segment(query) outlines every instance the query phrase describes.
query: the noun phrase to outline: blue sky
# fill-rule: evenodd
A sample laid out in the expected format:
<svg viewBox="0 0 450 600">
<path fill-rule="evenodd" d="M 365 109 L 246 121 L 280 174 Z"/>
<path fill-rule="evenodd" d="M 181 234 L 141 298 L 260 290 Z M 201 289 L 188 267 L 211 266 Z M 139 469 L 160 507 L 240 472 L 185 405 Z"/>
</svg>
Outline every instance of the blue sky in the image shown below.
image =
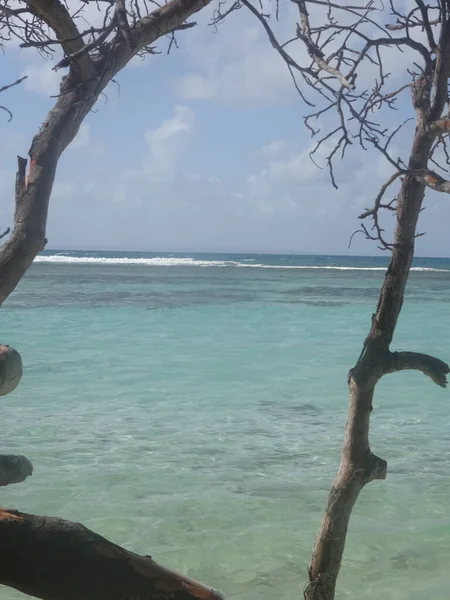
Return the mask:
<svg viewBox="0 0 450 600">
<path fill-rule="evenodd" d="M 371 203 L 381 184 L 392 172 L 382 158 L 354 149 L 338 170 L 339 190 L 334 190 L 325 171 L 318 170 L 307 157 L 312 143 L 302 121 L 307 109 L 293 88 L 287 69 L 270 45 L 258 23 L 242 10 L 229 18 L 216 33 L 207 24 L 212 12 L 208 9 L 196 17 L 197 27 L 178 34 L 179 49 L 166 56 L 167 41 L 160 43 L 162 54 L 131 64 L 118 76 L 120 95 L 113 84 L 107 91 L 108 102 L 101 98 L 94 113 L 87 118 L 75 141 L 61 159 L 50 207 L 48 230 L 49 248 L 120 249 L 159 251 L 214 251 L 321 253 L 346 254 L 349 236 L 358 226 L 357 216 Z M 53 62 L 43 60 L 32 50 L 20 50 L 15 46 L 2 57 L 2 85 L 26 73 L 29 80 L 2 95 L 1 101 L 12 109 L 15 117 L 10 124 L 0 113 L 2 144 L 0 150 L 0 224 L 7 226 L 12 222 L 16 154 L 26 155 L 33 136 L 51 106 L 50 94 L 58 92 L 58 76 L 52 70 Z M 420 229 L 429 233 L 418 241 L 418 255 L 450 255 L 450 237 L 446 231 L 450 215 L 449 198 L 429 193 Z M 357 236 L 350 252 L 356 254 L 376 254 L 376 245 Z M 278 26 L 288 37 L 294 22 L 288 13 Z M 406 59 L 396 60 L 394 77 L 401 78 L 406 70 Z M 406 130 L 398 144 L 399 153 L 406 149 L 412 130 Z M 396 118 L 404 117 L 410 109 L 407 95 Z"/>
</svg>

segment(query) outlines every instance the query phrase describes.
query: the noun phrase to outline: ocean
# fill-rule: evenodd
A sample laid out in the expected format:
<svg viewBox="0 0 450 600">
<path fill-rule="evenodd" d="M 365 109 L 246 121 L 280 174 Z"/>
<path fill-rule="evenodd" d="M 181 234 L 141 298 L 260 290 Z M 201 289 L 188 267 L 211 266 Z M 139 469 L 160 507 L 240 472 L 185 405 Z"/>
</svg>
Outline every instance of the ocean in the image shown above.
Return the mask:
<svg viewBox="0 0 450 600">
<path fill-rule="evenodd" d="M 2 398 L 2 452 L 28 455 L 35 467 L 35 474 L 24 483 L 1 489 L 1 506 L 76 520 L 118 543 L 221 590 L 228 600 L 290 600 L 300 598 L 314 539 L 332 479 L 339 465 L 348 402 L 347 373 L 359 354 L 382 283 L 386 258 L 295 256 L 166 254 L 47 251 L 40 256 L 0 312 L 1 340 L 20 350 L 26 371 L 16 392 Z M 365 487 L 353 513 L 336 598 L 375 600 L 447 600 L 450 581 L 450 394 L 417 372 L 386 376 L 377 387 L 371 424 L 372 450 L 388 461 L 388 479 Z M 393 348 L 428 352 L 450 362 L 450 259 L 416 259 Z M 0 600 L 23 598 L 19 593 L 0 587 Z"/>
</svg>

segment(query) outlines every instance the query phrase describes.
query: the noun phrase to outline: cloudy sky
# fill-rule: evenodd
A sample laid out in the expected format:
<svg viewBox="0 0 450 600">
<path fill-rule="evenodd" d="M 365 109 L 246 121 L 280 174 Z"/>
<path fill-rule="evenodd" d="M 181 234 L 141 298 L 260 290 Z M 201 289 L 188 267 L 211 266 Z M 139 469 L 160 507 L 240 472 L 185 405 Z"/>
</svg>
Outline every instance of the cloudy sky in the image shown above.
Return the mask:
<svg viewBox="0 0 450 600">
<path fill-rule="evenodd" d="M 61 160 L 51 201 L 48 230 L 49 247 L 69 249 L 130 249 L 155 251 L 274 252 L 346 254 L 350 234 L 358 227 L 358 214 L 372 202 L 381 184 L 392 172 L 384 160 L 355 148 L 337 171 L 339 190 L 332 188 L 326 171 L 318 169 L 307 157 L 312 143 L 302 118 L 308 111 L 295 90 L 286 67 L 271 46 L 258 23 L 242 10 L 233 15 L 216 31 L 207 25 L 212 13 L 209 8 L 196 17 L 197 27 L 178 34 L 179 49 L 166 54 L 166 40 L 160 46 L 162 54 L 130 64 L 119 76 L 120 91 L 112 84 L 107 90 L 107 98 L 101 98 Z M 2 58 L 1 85 L 27 73 L 27 81 L 2 95 L 1 101 L 13 109 L 14 118 L 11 123 L 0 113 L 1 146 L 0 151 L 0 223 L 6 226 L 12 222 L 16 154 L 26 155 L 32 138 L 52 104 L 51 95 L 57 93 L 59 77 L 52 70 L 54 62 L 42 60 L 33 51 L 12 48 Z M 429 193 L 420 228 L 429 234 L 418 240 L 418 254 L 450 256 L 450 238 L 447 231 L 450 214 L 450 198 Z M 354 254 L 376 254 L 376 245 L 357 236 L 350 252 Z M 398 143 L 399 155 L 406 148 L 412 132 L 407 129 Z M 407 65 L 395 57 L 394 78 L 404 74 Z M 280 24 L 288 38 L 294 21 L 288 14 Z M 407 96 L 395 118 L 403 118 L 409 109 Z"/>
</svg>

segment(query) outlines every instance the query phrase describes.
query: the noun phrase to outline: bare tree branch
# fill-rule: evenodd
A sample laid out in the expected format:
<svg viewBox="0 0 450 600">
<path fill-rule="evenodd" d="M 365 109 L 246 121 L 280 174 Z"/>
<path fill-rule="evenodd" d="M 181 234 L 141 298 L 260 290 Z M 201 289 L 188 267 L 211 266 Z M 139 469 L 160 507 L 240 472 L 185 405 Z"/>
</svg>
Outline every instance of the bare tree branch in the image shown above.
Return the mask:
<svg viewBox="0 0 450 600">
<path fill-rule="evenodd" d="M 55 45 L 61 46 L 63 42 L 64 44 L 75 41 L 79 38 L 82 38 L 88 35 L 92 35 L 96 33 L 100 33 L 104 31 L 104 27 L 98 28 L 91 27 L 91 28 L 80 33 L 75 37 L 62 40 L 56 39 L 47 38 L 42 40 L 29 40 L 20 44 L 21 48 L 43 47 Z"/>
<path fill-rule="evenodd" d="M 297 25 L 297 37 L 305 43 L 308 49 L 308 52 L 320 70 L 327 72 L 338 80 L 342 86 L 352 90 L 355 88 L 354 84 L 348 81 L 340 71 L 328 64 L 324 57 L 323 53 L 312 40 L 309 18 L 305 0 L 296 0 L 300 12 L 301 18 L 301 27 Z"/>
<path fill-rule="evenodd" d="M 428 15 L 428 8 L 422 0 L 415 0 L 418 5 L 422 16 L 422 25 L 426 32 L 429 46 L 432 52 L 436 52 L 436 48 L 437 49 L 431 24 Z"/>
<path fill-rule="evenodd" d="M 47 24 L 55 33 L 66 55 L 72 55 L 77 53 L 80 58 L 79 63 L 81 70 L 80 78 L 85 80 L 95 75 L 95 71 L 90 56 L 81 52 L 84 47 L 84 42 L 67 8 L 58 0 L 27 0 L 27 3 L 33 13 Z"/>
<path fill-rule="evenodd" d="M 117 20 L 118 25 L 123 36 L 128 46 L 132 49 L 132 41 L 130 35 L 130 26 L 128 22 L 127 12 L 125 5 L 125 0 L 116 0 L 115 12 Z"/>
<path fill-rule="evenodd" d="M 0 93 L 5 91 L 23 82 L 28 76 L 26 75 L 22 77 L 13 82 L 13 83 L 5 85 L 1 87 L 0 88 Z"/>
<path fill-rule="evenodd" d="M 409 22 L 407 23 L 386 24 L 386 28 L 390 31 L 397 31 L 407 29 L 414 27 L 419 27 L 423 28 L 423 22 Z M 441 19 L 429 20 L 430 27 L 431 26 L 437 25 L 441 23 Z"/>
<path fill-rule="evenodd" d="M 450 181 L 446 180 L 439 175 L 433 171 L 427 169 L 422 171 L 418 171 L 414 173 L 415 177 L 428 187 L 436 191 L 443 193 L 450 193 Z"/>
<path fill-rule="evenodd" d="M 6 107 L 2 105 L 0 105 L 0 110 L 2 110 L 8 114 L 8 122 L 11 122 L 13 118 L 13 114 L 12 114 L 11 110 Z"/>
<path fill-rule="evenodd" d="M 112 32 L 115 24 L 113 19 L 109 24 L 101 33 L 98 37 L 94 39 L 89 43 L 83 46 L 76 52 L 72 54 L 68 54 L 52 68 L 56 71 L 62 68 L 68 67 L 73 62 L 80 58 L 82 55 L 87 54 L 102 44 Z M 130 48 L 130 43 L 129 31 L 126 38 L 127 44 Z"/>
<path fill-rule="evenodd" d="M 432 379 L 432 381 L 444 389 L 447 385 L 447 376 L 450 371 L 448 364 L 430 355 L 414 352 L 405 352 L 391 352 L 387 364 L 386 373 L 391 373 L 406 370 L 419 370 Z"/>
<path fill-rule="evenodd" d="M 71 16 L 58 0 L 29 0 L 35 12 L 54 30 L 60 40 L 77 39 L 63 44 L 65 53 L 82 52 L 74 60 L 70 60 L 70 71 L 62 81 L 61 92 L 53 109 L 33 141 L 30 151 L 30 164 L 25 191 L 16 200 L 16 212 L 14 229 L 9 239 L 0 249 L 0 305 L 12 291 L 37 254 L 44 246 L 48 204 L 58 161 L 61 154 L 77 133 L 81 123 L 94 105 L 99 95 L 115 75 L 139 52 L 149 48 L 154 41 L 184 25 L 189 17 L 206 6 L 210 0 L 173 0 L 138 20 L 130 30 L 134 44 L 132 49 L 120 33 L 101 45 L 102 50 L 94 59 L 85 49 L 87 45 L 81 40 L 79 31 L 74 24 L 70 25 L 66 19 Z M 88 61 L 81 60 L 83 56 L 89 57 Z M 104 27 L 109 27 L 110 19 Z"/>
<path fill-rule="evenodd" d="M 24 76 L 11 83 L 0 87 L 0 93 L 5 91 L 19 84 L 24 81 L 27 77 L 28 76 Z M 13 115 L 10 109 L 2 105 L 0 105 L 0 110 L 1 110 L 5 111 L 8 115 L 8 122 L 11 122 Z"/>
<path fill-rule="evenodd" d="M 448 100 L 448 82 L 450 74 L 450 20 L 441 23 L 441 30 L 439 44 L 436 50 L 436 63 L 434 71 L 434 97 L 431 105 L 429 118 L 431 122 L 440 118 L 445 105 Z"/>
</svg>

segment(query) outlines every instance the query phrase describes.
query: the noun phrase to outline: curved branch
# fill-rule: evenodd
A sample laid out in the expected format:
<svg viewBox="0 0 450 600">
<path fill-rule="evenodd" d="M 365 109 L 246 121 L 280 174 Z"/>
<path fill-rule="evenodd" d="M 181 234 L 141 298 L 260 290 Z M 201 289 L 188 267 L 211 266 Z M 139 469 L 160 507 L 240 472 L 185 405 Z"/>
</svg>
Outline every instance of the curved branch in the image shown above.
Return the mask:
<svg viewBox="0 0 450 600">
<path fill-rule="evenodd" d="M 366 55 L 371 48 L 385 46 L 395 46 L 399 47 L 406 46 L 420 53 L 423 58 L 427 68 L 431 67 L 432 60 L 429 52 L 425 46 L 419 42 L 407 37 L 400 38 L 381 38 L 370 40 L 366 43 L 366 45 L 361 52 L 360 59 L 354 64 L 358 66 L 361 61 Z"/>
<path fill-rule="evenodd" d="M 0 93 L 5 91 L 19 84 L 29 77 L 26 75 L 22 77 L 13 82 L 13 83 L 5 85 L 1 87 L 0 88 Z"/>
<path fill-rule="evenodd" d="M 222 600 L 222 596 L 217 592 L 183 575 L 160 566 L 148 556 L 139 556 L 109 541 L 79 524 L 56 518 L 43 517 L 0 509 L 0 584 L 7 585 L 27 594 L 47 600 L 152 600 Z"/>
<path fill-rule="evenodd" d="M 346 79 L 344 75 L 337 69 L 331 66 L 325 59 L 323 53 L 312 40 L 311 31 L 308 12 L 306 6 L 305 0 L 295 0 L 300 13 L 301 21 L 301 27 L 297 24 L 297 37 L 305 43 L 309 54 L 319 69 L 328 73 L 338 80 L 342 86 L 350 90 L 355 89 L 355 85 Z"/>
<path fill-rule="evenodd" d="M 0 87 L 0 93 L 5 91 L 19 84 L 23 81 L 29 76 L 25 75 L 12 83 Z M 13 115 L 11 111 L 6 107 L 2 105 L 0 105 L 0 110 L 1 110 L 5 111 L 8 115 L 8 122 L 11 122 Z"/>
<path fill-rule="evenodd" d="M 424 374 L 432 379 L 432 381 L 444 389 L 447 385 L 447 375 L 450 371 L 449 365 L 441 360 L 430 355 L 414 352 L 402 351 L 404 352 L 390 352 L 387 366 L 385 374 L 406 370 L 419 370 Z"/>
<path fill-rule="evenodd" d="M 426 31 L 428 43 L 431 51 L 434 52 L 436 51 L 436 43 L 434 39 L 433 31 L 431 25 L 428 15 L 428 8 L 422 0 L 416 0 L 416 2 L 419 7 L 421 13 L 422 19 L 422 25 Z"/>
<path fill-rule="evenodd" d="M 371 209 L 365 209 L 367 210 L 358 217 L 362 220 L 373 215 L 379 210 L 381 201 L 385 193 L 389 186 L 401 176 L 406 174 L 407 172 L 403 171 L 399 171 L 395 173 L 385 182 L 375 200 L 374 205 Z"/>
<path fill-rule="evenodd" d="M 33 471 L 33 465 L 25 456 L 19 455 L 0 455 L 0 486 L 7 486 L 11 484 L 20 483 L 24 481 L 27 477 L 32 475 Z"/>
<path fill-rule="evenodd" d="M 8 123 L 12 121 L 13 117 L 13 115 L 11 111 L 6 107 L 2 105 L 0 105 L 0 110 L 2 110 L 6 112 L 8 116 Z"/>
<path fill-rule="evenodd" d="M 271 44 L 277 51 L 285 61 L 287 65 L 301 72 L 306 72 L 311 76 L 315 76 L 311 69 L 302 67 L 287 53 L 278 41 L 267 21 L 261 13 L 247 0 L 240 0 L 243 5 L 250 10 L 255 17 L 259 20 L 266 32 Z"/>
<path fill-rule="evenodd" d="M 406 29 L 413 27 L 423 27 L 423 22 L 416 22 L 400 23 L 402 22 L 394 24 L 387 24 L 386 27 L 389 31 L 396 31 Z M 429 20 L 428 23 L 431 26 L 437 25 L 441 23 L 441 19 L 439 18 L 437 19 Z"/>
<path fill-rule="evenodd" d="M 441 30 L 436 59 L 436 64 L 434 74 L 434 80 L 435 92 L 429 116 L 430 120 L 433 121 L 440 118 L 443 110 L 448 99 L 448 82 L 450 74 L 450 20 L 441 24 Z"/>
</svg>

